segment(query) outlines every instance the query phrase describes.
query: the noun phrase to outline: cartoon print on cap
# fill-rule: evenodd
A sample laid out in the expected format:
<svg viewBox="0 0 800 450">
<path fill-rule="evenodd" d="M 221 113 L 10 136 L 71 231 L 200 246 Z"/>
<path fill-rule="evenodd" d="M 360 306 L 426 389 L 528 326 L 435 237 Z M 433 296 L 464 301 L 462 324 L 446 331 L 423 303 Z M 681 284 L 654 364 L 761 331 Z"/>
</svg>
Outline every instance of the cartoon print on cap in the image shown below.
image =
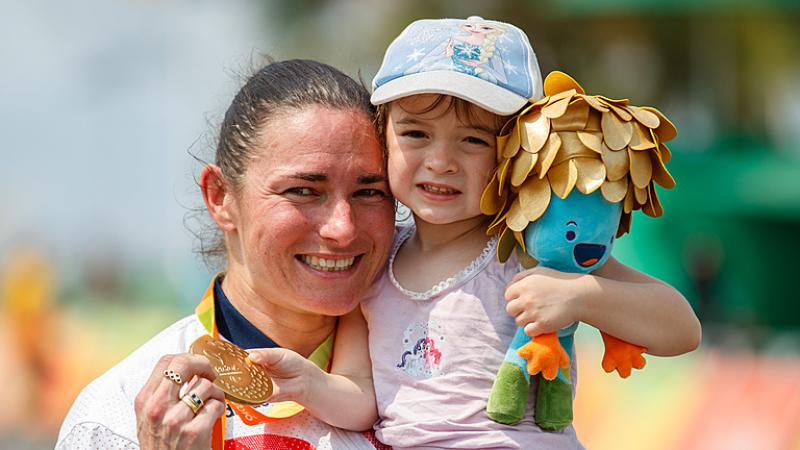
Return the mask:
<svg viewBox="0 0 800 450">
<path fill-rule="evenodd" d="M 452 70 L 478 77 L 494 83 L 507 82 L 502 56 L 496 49 L 496 43 L 499 37 L 505 33 L 505 29 L 498 23 L 491 22 L 472 16 L 457 27 L 451 27 L 449 38 L 430 52 L 417 64 L 406 70 L 406 74 L 417 73 L 423 66 L 428 70 L 434 70 L 438 67 L 443 69 Z"/>
</svg>

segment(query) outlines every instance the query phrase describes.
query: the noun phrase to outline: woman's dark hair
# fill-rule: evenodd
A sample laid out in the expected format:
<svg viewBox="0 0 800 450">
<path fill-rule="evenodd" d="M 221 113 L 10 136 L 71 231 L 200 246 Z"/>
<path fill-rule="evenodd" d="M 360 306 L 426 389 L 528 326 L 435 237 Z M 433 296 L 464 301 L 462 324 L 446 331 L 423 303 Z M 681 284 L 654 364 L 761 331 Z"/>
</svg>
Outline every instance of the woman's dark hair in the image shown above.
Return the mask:
<svg viewBox="0 0 800 450">
<path fill-rule="evenodd" d="M 214 161 L 221 169 L 224 179 L 234 189 L 238 189 L 250 163 L 258 154 L 257 141 L 263 142 L 265 126 L 275 117 L 311 106 L 318 105 L 338 109 L 363 111 L 373 121 L 376 116 L 375 108 L 370 102 L 369 92 L 363 85 L 332 66 L 315 61 L 294 59 L 285 61 L 270 62 L 250 77 L 234 98 L 226 112 L 220 130 Z M 226 252 L 222 234 L 215 225 L 210 242 L 204 242 L 207 233 L 199 233 L 200 246 L 199 251 L 210 265 L 216 265 Z"/>
<path fill-rule="evenodd" d="M 257 153 L 254 142 L 271 119 L 292 109 L 298 110 L 313 105 L 319 105 L 339 109 L 353 109 L 362 111 L 370 117 L 375 117 L 375 108 L 370 104 L 369 94 L 363 85 L 331 66 L 311 60 L 289 60 L 269 63 L 252 76 L 235 96 L 225 115 L 216 151 L 215 163 L 221 168 L 223 175 L 234 187 L 238 187 L 250 161 Z"/>
</svg>

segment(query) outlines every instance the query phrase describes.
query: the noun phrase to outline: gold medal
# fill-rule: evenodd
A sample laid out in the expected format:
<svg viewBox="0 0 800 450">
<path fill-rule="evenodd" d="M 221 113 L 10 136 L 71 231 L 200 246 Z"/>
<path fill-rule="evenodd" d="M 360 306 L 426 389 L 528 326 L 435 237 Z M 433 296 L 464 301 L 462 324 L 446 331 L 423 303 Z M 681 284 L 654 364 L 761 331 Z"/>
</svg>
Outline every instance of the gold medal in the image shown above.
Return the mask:
<svg viewBox="0 0 800 450">
<path fill-rule="evenodd" d="M 218 375 L 213 383 L 223 390 L 227 399 L 237 403 L 254 405 L 264 403 L 268 400 L 272 393 L 273 387 L 271 379 L 262 367 L 252 362 L 245 351 L 236 345 L 205 335 L 200 337 L 191 344 L 189 351 L 194 354 L 205 356 L 211 363 Z"/>
</svg>

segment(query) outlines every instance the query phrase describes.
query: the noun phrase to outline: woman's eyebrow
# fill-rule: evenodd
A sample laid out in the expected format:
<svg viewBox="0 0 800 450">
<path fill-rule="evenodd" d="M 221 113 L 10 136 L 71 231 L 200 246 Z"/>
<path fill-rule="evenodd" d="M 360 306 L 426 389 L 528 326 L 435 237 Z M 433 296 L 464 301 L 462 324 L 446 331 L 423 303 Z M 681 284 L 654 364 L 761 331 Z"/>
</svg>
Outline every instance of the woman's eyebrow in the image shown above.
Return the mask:
<svg viewBox="0 0 800 450">
<path fill-rule="evenodd" d="M 328 179 L 327 175 L 323 173 L 309 172 L 299 172 L 290 176 L 289 178 L 297 179 L 310 182 L 318 182 L 325 181 Z"/>
<path fill-rule="evenodd" d="M 328 180 L 328 176 L 324 173 L 312 172 L 299 172 L 291 175 L 289 178 L 310 182 L 323 182 Z M 382 174 L 374 173 L 376 174 L 368 174 L 357 176 L 357 184 L 374 184 L 388 181 L 388 178 Z"/>
<path fill-rule="evenodd" d="M 360 184 L 371 184 L 385 182 L 389 180 L 385 175 L 379 174 L 368 174 L 364 175 L 358 177 L 357 182 Z"/>
</svg>

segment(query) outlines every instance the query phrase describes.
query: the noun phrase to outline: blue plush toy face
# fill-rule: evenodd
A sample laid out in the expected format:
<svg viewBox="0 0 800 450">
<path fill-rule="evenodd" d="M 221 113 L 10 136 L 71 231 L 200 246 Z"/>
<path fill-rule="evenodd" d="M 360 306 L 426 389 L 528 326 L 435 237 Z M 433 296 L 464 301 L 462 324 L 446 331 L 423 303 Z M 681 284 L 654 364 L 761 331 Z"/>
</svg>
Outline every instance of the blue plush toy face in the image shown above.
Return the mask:
<svg viewBox="0 0 800 450">
<path fill-rule="evenodd" d="M 524 231 L 524 238 L 527 252 L 544 266 L 565 272 L 573 272 L 588 273 L 602 265 L 610 255 L 622 211 L 622 203 L 610 203 L 603 198 L 599 190 L 587 195 L 574 190 L 565 200 L 553 194 L 546 212 L 537 221 L 530 223 Z"/>
</svg>

